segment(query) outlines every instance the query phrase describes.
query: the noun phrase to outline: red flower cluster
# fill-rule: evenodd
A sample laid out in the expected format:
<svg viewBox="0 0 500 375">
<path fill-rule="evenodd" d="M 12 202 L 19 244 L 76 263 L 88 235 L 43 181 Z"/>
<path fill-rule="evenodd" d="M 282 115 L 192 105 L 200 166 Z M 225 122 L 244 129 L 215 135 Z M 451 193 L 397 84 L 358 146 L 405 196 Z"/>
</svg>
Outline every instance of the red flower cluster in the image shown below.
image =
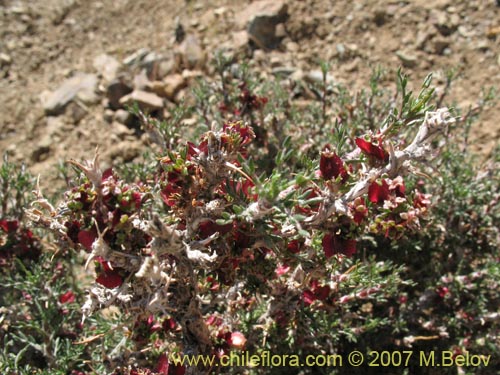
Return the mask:
<svg viewBox="0 0 500 375">
<path fill-rule="evenodd" d="M 310 289 L 305 289 L 302 294 L 302 298 L 306 306 L 311 305 L 315 300 L 325 301 L 329 296 L 331 291 L 329 286 L 327 285 L 320 286 L 318 279 L 313 279 L 310 283 Z"/>
<path fill-rule="evenodd" d="M 242 115 L 246 113 L 263 107 L 267 104 L 268 100 L 266 97 L 261 97 L 254 94 L 249 90 L 246 83 L 242 81 L 238 87 L 241 92 L 239 96 L 239 101 L 241 106 L 236 114 Z"/>
<path fill-rule="evenodd" d="M 5 267 L 11 265 L 12 258 L 16 257 L 22 260 L 36 261 L 41 256 L 41 249 L 38 241 L 29 229 L 21 227 L 18 220 L 14 220 L 0 219 L 0 267 Z"/>
<path fill-rule="evenodd" d="M 330 151 L 328 147 L 325 147 L 324 151 L 321 153 L 320 164 L 320 172 L 322 177 L 326 180 L 336 179 L 340 177 L 340 182 L 345 183 L 348 178 L 348 173 L 342 160 L 335 152 Z"/>
<path fill-rule="evenodd" d="M 357 241 L 354 239 L 350 239 L 346 238 L 339 234 L 333 233 L 329 233 L 324 236 L 322 242 L 323 249 L 326 257 L 329 258 L 336 254 L 340 254 L 348 257 L 352 257 L 356 252 L 356 247 Z"/>
<path fill-rule="evenodd" d="M 365 155 L 369 156 L 372 160 L 376 160 L 380 161 L 387 162 L 389 156 L 382 146 L 380 140 L 377 140 L 375 144 L 373 138 L 369 141 L 362 138 L 356 138 L 355 143 L 361 150 Z"/>
</svg>

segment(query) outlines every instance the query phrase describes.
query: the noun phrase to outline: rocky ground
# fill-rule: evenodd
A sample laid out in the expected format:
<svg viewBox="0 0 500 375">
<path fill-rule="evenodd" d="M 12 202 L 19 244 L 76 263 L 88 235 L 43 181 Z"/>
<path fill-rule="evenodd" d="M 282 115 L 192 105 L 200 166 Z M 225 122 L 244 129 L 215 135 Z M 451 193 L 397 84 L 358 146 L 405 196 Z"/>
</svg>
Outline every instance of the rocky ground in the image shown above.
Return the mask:
<svg viewBox="0 0 500 375">
<path fill-rule="evenodd" d="M 430 0 L 396 1 L 392 0 L 326 1 L 265 0 L 256 2 L 219 0 L 193 1 L 118 0 L 114 1 L 79 0 L 48 0 L 35 2 L 28 0 L 0 0 L 0 150 L 6 151 L 12 160 L 25 161 L 33 173 L 40 174 L 48 186 L 58 180 L 56 164 L 69 158 L 86 159 L 92 157 L 95 146 L 100 146 L 106 163 L 135 160 L 146 146 L 144 137 L 137 136 L 124 106 L 134 101 L 161 116 L 168 116 L 173 106 L 188 94 L 196 76 L 214 76 L 213 68 L 208 63 L 217 49 L 249 58 L 252 66 L 265 76 L 279 71 L 289 75 L 288 79 L 303 80 L 318 74 L 318 58 L 332 62 L 331 76 L 354 90 L 367 86 L 372 69 L 378 65 L 389 71 L 386 85 L 394 85 L 395 70 L 401 65 L 416 87 L 429 72 L 434 72 L 435 82 L 441 89 L 445 83 L 446 72 L 453 68 L 457 76 L 451 88 L 451 99 L 463 108 L 477 104 L 484 90 L 500 85 L 500 5 L 494 0 Z M 491 154 L 500 137 L 499 106 L 494 105 L 482 113 L 472 129 L 475 149 L 485 158 Z M 186 124 L 197 119 L 186 119 Z"/>
</svg>

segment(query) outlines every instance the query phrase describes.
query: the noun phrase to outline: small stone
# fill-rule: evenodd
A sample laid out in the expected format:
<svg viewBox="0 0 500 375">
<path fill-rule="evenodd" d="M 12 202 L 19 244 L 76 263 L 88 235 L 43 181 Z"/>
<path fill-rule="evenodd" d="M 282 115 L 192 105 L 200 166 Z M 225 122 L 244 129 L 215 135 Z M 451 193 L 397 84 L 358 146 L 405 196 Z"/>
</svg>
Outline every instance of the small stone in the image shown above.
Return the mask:
<svg viewBox="0 0 500 375">
<path fill-rule="evenodd" d="M 134 116 L 128 111 L 123 109 L 119 109 L 114 113 L 113 118 L 113 120 L 119 123 L 127 126 L 131 126 L 132 125 L 134 121 Z"/>
<path fill-rule="evenodd" d="M 318 70 L 314 70 L 316 71 L 311 71 L 305 74 L 303 79 L 307 82 L 314 84 L 322 83 L 323 81 L 323 72 Z M 330 84 L 334 82 L 333 76 L 330 75 L 332 74 L 327 73 L 326 77 L 326 81 L 329 85 Z"/>
<path fill-rule="evenodd" d="M 161 97 L 165 97 L 164 87 L 164 83 L 161 81 L 148 81 L 145 87 L 145 90 L 149 92 L 152 92 Z"/>
<path fill-rule="evenodd" d="M 281 67 L 276 67 L 272 69 L 272 74 L 276 76 L 285 77 L 292 75 L 295 71 L 297 69 L 293 67 L 279 66 Z"/>
<path fill-rule="evenodd" d="M 45 131 L 44 133 L 49 135 L 51 137 L 61 135 L 65 130 L 64 131 L 65 126 L 65 122 L 62 117 L 47 116 L 46 121 L 46 126 Z"/>
<path fill-rule="evenodd" d="M 114 79 L 108 86 L 106 92 L 106 96 L 109 102 L 109 107 L 115 111 L 121 107 L 120 103 L 120 99 L 133 91 L 131 87 L 125 83 L 123 79 Z"/>
<path fill-rule="evenodd" d="M 404 67 L 411 68 L 415 67 L 416 66 L 418 62 L 418 58 L 415 56 L 406 52 L 402 51 L 398 51 L 397 50 L 396 55 L 402 63 Z"/>
<path fill-rule="evenodd" d="M 425 29 L 426 30 L 421 30 L 417 32 L 417 35 L 415 41 L 415 46 L 416 48 L 421 50 L 425 47 L 427 43 L 431 38 L 434 34 Z"/>
<path fill-rule="evenodd" d="M 287 43 L 286 43 L 285 47 L 287 51 L 292 52 L 297 52 L 299 49 L 300 48 L 298 43 L 291 41 Z"/>
<path fill-rule="evenodd" d="M 492 39 L 499 35 L 500 35 L 500 26 L 494 26 L 496 27 L 491 27 L 487 30 L 486 35 L 488 38 Z"/>
<path fill-rule="evenodd" d="M 489 45 L 488 41 L 483 39 L 484 40 L 479 40 L 479 41 L 475 43 L 474 48 L 480 51 L 484 52 L 490 49 L 490 45 Z"/>
<path fill-rule="evenodd" d="M 10 56 L 4 53 L 0 53 L 0 67 L 7 66 L 11 64 L 12 62 L 12 60 Z"/>
<path fill-rule="evenodd" d="M 281 40 L 287 36 L 286 29 L 284 23 L 280 23 L 276 25 L 275 32 L 275 37 Z"/>
<path fill-rule="evenodd" d="M 182 72 L 182 76 L 185 81 L 189 82 L 203 76 L 203 72 L 199 70 L 194 70 L 184 69 Z"/>
<path fill-rule="evenodd" d="M 159 73 L 159 68 L 160 62 L 166 59 L 162 55 L 155 52 L 150 52 L 139 62 L 139 67 L 145 70 L 146 77 L 151 80 L 157 80 L 159 76 L 158 71 Z"/>
<path fill-rule="evenodd" d="M 133 92 L 121 98 L 119 102 L 123 106 L 127 105 L 130 106 L 134 105 L 136 102 L 142 111 L 148 111 L 153 112 L 159 110 L 163 108 L 163 102 L 162 98 L 153 93 L 148 92 L 140 90 L 134 90 Z"/>
<path fill-rule="evenodd" d="M 118 160 L 122 162 L 129 162 L 136 158 L 140 153 L 140 143 L 136 141 L 123 141 L 110 147 L 107 151 L 105 156 L 109 158 L 115 162 Z"/>
<path fill-rule="evenodd" d="M 437 37 L 433 39 L 432 43 L 433 47 L 433 51 L 435 54 L 442 55 L 446 49 L 450 46 L 450 42 L 448 39 L 441 37 Z"/>
<path fill-rule="evenodd" d="M 93 61 L 93 65 L 96 70 L 103 78 L 106 82 L 110 82 L 115 79 L 120 68 L 120 63 L 113 57 L 106 54 L 101 54 L 95 57 Z"/>
<path fill-rule="evenodd" d="M 141 72 L 135 75 L 133 79 L 133 85 L 134 89 L 141 90 L 145 90 L 149 83 L 149 78 L 148 78 L 146 70 L 141 70 Z"/>
<path fill-rule="evenodd" d="M 46 92 L 42 94 L 42 103 L 45 113 L 49 115 L 58 115 L 62 113 L 67 105 L 73 100 L 78 99 L 87 104 L 94 104 L 99 99 L 96 93 L 97 83 L 97 76 L 93 74 L 78 73 L 73 77 L 64 81 L 62 85 L 54 92 Z"/>
<path fill-rule="evenodd" d="M 108 108 L 104 110 L 103 118 L 106 122 L 111 123 L 113 119 L 115 111 L 114 111 L 111 109 Z"/>
<path fill-rule="evenodd" d="M 344 44 L 342 43 L 338 43 L 336 46 L 336 50 L 338 54 L 341 59 L 345 57 L 346 55 L 346 48 Z"/>
<path fill-rule="evenodd" d="M 215 16 L 220 17 L 224 16 L 227 12 L 229 10 L 225 7 L 223 6 L 214 10 L 213 12 Z"/>
<path fill-rule="evenodd" d="M 32 150 L 31 159 L 35 162 L 39 162 L 43 161 L 47 159 L 50 153 L 53 142 L 52 138 L 49 134 L 45 134 L 36 145 L 33 151 Z"/>
<path fill-rule="evenodd" d="M 441 11 L 436 9 L 432 9 L 429 16 L 429 21 L 434 25 L 443 36 L 448 36 L 456 31 L 460 23 L 460 17 L 455 14 L 450 15 L 443 11 Z"/>
<path fill-rule="evenodd" d="M 128 56 L 123 60 L 123 64 L 129 66 L 140 64 L 138 63 L 143 60 L 146 55 L 150 52 L 147 48 L 142 48 Z"/>
<path fill-rule="evenodd" d="M 78 124 L 86 115 L 88 112 L 86 108 L 84 106 L 80 104 L 75 102 L 70 102 L 66 110 L 68 112 L 69 112 L 71 118 L 74 124 Z"/>
<path fill-rule="evenodd" d="M 245 31 L 238 31 L 232 34 L 233 39 L 231 47 L 236 51 L 242 51 L 246 49 L 248 47 L 249 41 L 248 33 Z"/>
<path fill-rule="evenodd" d="M 354 72 L 358 70 L 359 69 L 360 59 L 361 58 L 356 58 L 352 61 L 344 65 L 344 70 L 347 72 Z"/>
<path fill-rule="evenodd" d="M 166 77 L 163 81 L 163 90 L 165 95 L 169 100 L 173 100 L 178 91 L 184 87 L 185 85 L 185 81 L 182 75 L 180 74 L 174 74 Z"/>
<path fill-rule="evenodd" d="M 250 39 L 261 49 L 272 49 L 277 47 L 280 42 L 281 38 L 277 35 L 276 30 L 277 25 L 284 22 L 288 18 L 287 9 L 287 4 L 282 0 L 261 0 L 252 3 L 243 10 L 236 19 L 241 28 L 246 28 Z"/>
<path fill-rule="evenodd" d="M 115 121 L 111 123 L 111 129 L 112 133 L 116 134 L 117 138 L 122 140 L 129 136 L 133 135 L 134 134 L 134 130 L 130 128 L 123 123 Z"/>
<path fill-rule="evenodd" d="M 205 54 L 197 38 L 193 35 L 188 35 L 184 40 L 179 47 L 176 52 L 176 56 L 177 66 L 179 70 L 184 69 L 203 69 L 205 62 Z"/>
</svg>

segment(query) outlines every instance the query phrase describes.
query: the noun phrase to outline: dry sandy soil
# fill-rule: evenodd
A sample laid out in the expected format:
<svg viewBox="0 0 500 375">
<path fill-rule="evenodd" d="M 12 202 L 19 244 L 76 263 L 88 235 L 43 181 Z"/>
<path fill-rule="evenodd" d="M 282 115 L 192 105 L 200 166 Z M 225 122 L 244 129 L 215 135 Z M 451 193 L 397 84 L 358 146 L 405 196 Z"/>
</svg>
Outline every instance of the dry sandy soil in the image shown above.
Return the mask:
<svg viewBox="0 0 500 375">
<path fill-rule="evenodd" d="M 96 145 L 100 145 L 108 162 L 132 160 L 144 146 L 144 142 L 108 119 L 103 101 L 106 83 L 99 77 L 98 97 L 94 104 L 70 106 L 62 116 L 46 116 L 40 99 L 43 92 L 56 90 L 64 80 L 78 72 L 97 73 L 92 61 L 104 52 L 120 62 L 143 47 L 162 56 L 162 70 L 159 76 L 172 74 L 176 68 L 174 60 L 176 17 L 180 20 L 187 34 L 196 36 L 208 59 L 219 46 L 241 48 L 243 23 L 250 1 L 113 0 L 79 0 L 0 0 L 0 150 L 7 151 L 12 160 L 25 161 L 33 173 L 41 173 L 44 181 L 55 181 L 57 162 L 71 158 L 91 158 Z M 416 87 L 429 72 L 434 72 L 434 83 L 442 88 L 446 70 L 455 69 L 457 77 L 452 86 L 450 98 L 462 107 L 474 105 L 481 99 L 481 91 L 500 84 L 500 7 L 495 0 L 426 0 L 288 1 L 288 18 L 278 29 L 283 39 L 276 50 L 247 49 L 256 67 L 265 71 L 281 66 L 299 68 L 305 71 L 318 70 L 317 58 L 332 61 L 332 77 L 354 89 L 366 86 L 372 69 L 379 64 L 391 73 L 402 65 Z M 490 155 L 500 136 L 500 106 L 493 105 L 481 114 L 472 131 L 475 150 L 485 157 Z M 389 74 L 388 85 L 394 82 L 394 74 Z M 203 74 L 211 75 L 210 69 Z"/>
</svg>

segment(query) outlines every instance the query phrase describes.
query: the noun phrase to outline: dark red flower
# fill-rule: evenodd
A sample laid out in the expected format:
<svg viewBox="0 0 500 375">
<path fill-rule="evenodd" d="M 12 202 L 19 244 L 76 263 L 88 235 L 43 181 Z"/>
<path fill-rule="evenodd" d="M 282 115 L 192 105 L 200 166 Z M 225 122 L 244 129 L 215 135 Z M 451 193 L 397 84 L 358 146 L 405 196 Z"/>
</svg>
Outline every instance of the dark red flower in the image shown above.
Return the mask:
<svg viewBox="0 0 500 375">
<path fill-rule="evenodd" d="M 4 219 L 0 220 L 0 228 L 6 233 L 12 233 L 16 232 L 19 226 L 19 224 L 18 220 L 9 220 Z"/>
<path fill-rule="evenodd" d="M 176 327 L 176 323 L 174 319 L 172 318 L 167 318 L 163 321 L 162 326 L 164 331 L 166 332 L 173 331 Z"/>
<path fill-rule="evenodd" d="M 97 233 L 93 230 L 81 230 L 78 234 L 78 242 L 84 246 L 88 251 L 92 251 L 92 245 L 95 240 L 97 237 Z"/>
<path fill-rule="evenodd" d="M 104 181 L 111 177 L 115 178 L 114 177 L 112 168 L 107 168 L 102 174 L 102 181 Z"/>
<path fill-rule="evenodd" d="M 335 179 L 341 176 L 341 182 L 344 184 L 348 177 L 347 171 L 341 158 L 334 152 L 332 152 L 327 149 L 321 153 L 320 164 L 320 168 L 321 176 L 326 180 Z"/>
<path fill-rule="evenodd" d="M 442 298 L 443 298 L 450 293 L 449 289 L 446 287 L 441 286 L 436 289 L 437 294 Z"/>
<path fill-rule="evenodd" d="M 223 130 L 226 134 L 231 135 L 237 135 L 240 141 L 240 145 L 245 145 L 251 142 L 254 137 L 255 139 L 255 134 L 251 127 L 243 124 L 240 120 L 236 122 L 232 122 L 223 124 Z"/>
<path fill-rule="evenodd" d="M 388 159 L 388 155 L 386 151 L 379 145 L 375 145 L 374 143 L 366 141 L 365 139 L 361 138 L 356 138 L 355 142 L 357 146 L 361 149 L 363 153 L 367 155 L 375 158 L 382 161 L 386 161 Z"/>
<path fill-rule="evenodd" d="M 314 292 L 317 298 L 322 301 L 327 299 L 330 293 L 330 287 L 327 285 L 323 285 L 325 286 L 317 287 L 314 291 Z"/>
<path fill-rule="evenodd" d="M 339 235 L 335 234 L 326 234 L 323 238 L 322 243 L 323 249 L 326 257 L 329 258 L 336 254 L 342 254 L 350 257 L 354 255 L 356 251 L 356 240 L 352 239 L 347 239 L 343 238 Z"/>
<path fill-rule="evenodd" d="M 73 303 L 75 300 L 75 296 L 73 292 L 72 291 L 68 291 L 60 296 L 59 298 L 59 302 L 63 304 L 68 303 Z"/>
<path fill-rule="evenodd" d="M 107 288 L 112 289 L 121 286 L 123 283 L 123 279 L 117 270 L 104 270 L 104 272 L 100 273 L 96 279 L 96 282 L 106 287 Z"/>
<path fill-rule="evenodd" d="M 429 206 L 431 202 L 430 199 L 430 195 L 421 193 L 417 191 L 416 190 L 413 202 L 413 206 L 416 208 L 424 208 Z"/>
<path fill-rule="evenodd" d="M 300 241 L 296 239 L 289 242 L 287 246 L 288 251 L 295 254 L 299 253 L 301 248 L 303 244 L 303 241 Z"/>
<path fill-rule="evenodd" d="M 169 363 L 168 358 L 166 354 L 161 354 L 158 360 L 157 366 L 156 368 L 156 372 L 162 375 L 168 375 L 169 373 Z"/>
<path fill-rule="evenodd" d="M 385 200 L 389 198 L 389 187 L 387 183 L 383 178 L 380 184 L 379 183 L 375 181 L 369 186 L 368 195 L 370 202 L 377 204 L 382 204 Z"/>
<path fill-rule="evenodd" d="M 368 210 L 366 206 L 365 199 L 362 197 L 358 197 L 353 203 L 353 211 L 354 209 L 353 217 L 353 221 L 358 225 L 362 223 L 367 216 L 368 214 Z"/>
<path fill-rule="evenodd" d="M 230 232 L 233 228 L 233 224 L 231 223 L 224 225 L 220 225 L 210 220 L 207 220 L 200 223 L 199 228 L 199 232 L 200 238 L 204 239 L 218 232 L 220 236 Z"/>
<path fill-rule="evenodd" d="M 317 298 L 313 292 L 311 290 L 307 289 L 308 290 L 304 290 L 302 294 L 302 298 L 305 304 L 307 305 L 311 305 Z"/>
<path fill-rule="evenodd" d="M 171 207 L 176 206 L 178 200 L 182 192 L 182 188 L 179 186 L 173 183 L 169 183 L 161 190 L 160 195 L 164 203 Z"/>
</svg>

